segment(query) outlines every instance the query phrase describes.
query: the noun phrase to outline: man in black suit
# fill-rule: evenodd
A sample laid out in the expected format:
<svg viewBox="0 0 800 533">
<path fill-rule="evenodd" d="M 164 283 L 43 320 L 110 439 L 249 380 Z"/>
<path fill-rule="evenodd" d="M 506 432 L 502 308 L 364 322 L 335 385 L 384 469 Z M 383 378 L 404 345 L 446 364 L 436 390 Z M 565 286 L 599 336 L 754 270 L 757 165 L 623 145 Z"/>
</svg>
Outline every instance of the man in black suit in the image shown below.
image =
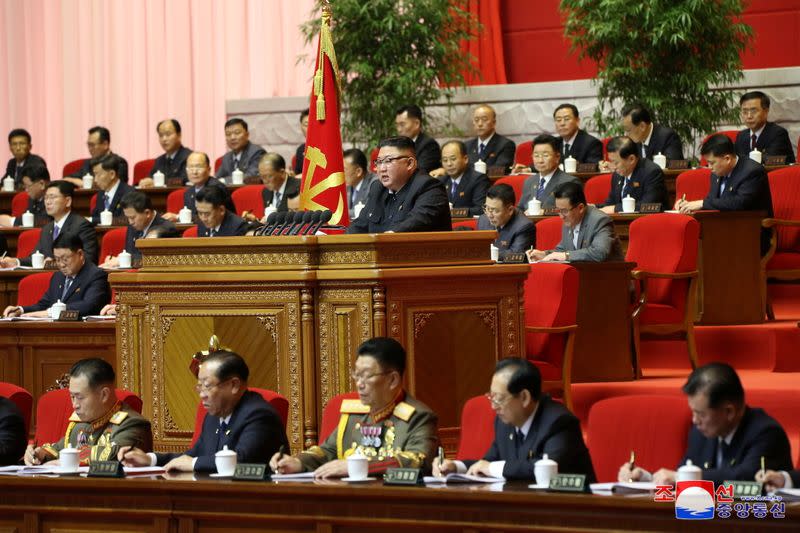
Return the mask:
<svg viewBox="0 0 800 533">
<path fill-rule="evenodd" d="M 479 173 L 470 165 L 465 144 L 460 141 L 448 141 L 442 148 L 442 162 L 447 176 L 443 181 L 452 208 L 468 208 L 468 216 L 481 215 L 483 208 L 486 192 L 490 186 L 490 181 L 486 174 Z"/>
<path fill-rule="evenodd" d="M 561 161 L 560 149 L 562 142 L 552 135 L 542 134 L 533 139 L 532 152 L 533 165 L 537 173 L 530 176 L 524 181 L 522 194 L 518 206 L 522 210 L 527 212 L 529 202 L 534 199 L 540 200 L 543 208 L 552 208 L 555 204 L 554 192 L 561 183 L 573 182 L 582 185 L 581 181 L 577 178 L 560 170 L 559 165 Z"/>
<path fill-rule="evenodd" d="M 496 132 L 496 111 L 486 103 L 474 108 L 472 121 L 477 137 L 467 141 L 466 145 L 470 168 L 474 168 L 474 164 L 479 160 L 483 161 L 487 166 L 487 170 L 494 167 L 502 168 L 503 173 L 509 172 L 514 163 L 516 147 L 514 142 Z"/>
<path fill-rule="evenodd" d="M 34 215 L 34 226 L 39 227 L 45 224 L 50 220 L 46 212 L 44 202 L 44 196 L 49 180 L 49 174 L 46 168 L 38 165 L 31 165 L 24 168 L 25 173 L 22 179 L 22 184 L 25 191 L 28 195 L 28 205 L 26 210 Z M 22 226 L 22 216 L 13 216 L 2 214 L 0 217 L 0 226 L 8 227 L 15 226 L 17 227 Z"/>
<path fill-rule="evenodd" d="M 119 173 L 121 165 L 121 158 L 115 154 L 110 154 L 92 162 L 92 168 L 95 184 L 100 191 L 96 196 L 97 200 L 91 214 L 93 225 L 101 224 L 101 212 L 107 210 L 111 212 L 113 219 L 118 219 L 123 216 L 121 201 L 124 196 L 135 189 L 120 180 Z"/>
<path fill-rule="evenodd" d="M 249 225 L 233 211 L 228 210 L 225 205 L 226 194 L 218 187 L 205 187 L 197 193 L 196 200 L 197 215 L 199 219 L 198 228 L 198 237 L 211 237 L 240 236 L 245 234 L 249 229 Z"/>
<path fill-rule="evenodd" d="M 15 188 L 20 190 L 22 183 L 22 179 L 25 173 L 26 167 L 33 166 L 38 166 L 43 167 L 47 170 L 46 162 L 40 156 L 31 153 L 32 146 L 32 142 L 30 133 L 24 129 L 18 129 L 11 130 L 8 136 L 9 148 L 13 157 L 8 161 L 4 177 L 9 176 L 15 180 Z M 49 171 L 46 178 L 49 180 Z"/>
<path fill-rule="evenodd" d="M 523 252 L 535 246 L 536 234 L 535 225 L 515 205 L 515 197 L 513 188 L 507 184 L 496 184 L 488 189 L 485 199 L 484 213 L 478 218 L 477 230 L 497 230 L 498 236 L 494 242 L 494 246 L 498 248 L 500 258 L 507 252 Z"/>
<path fill-rule="evenodd" d="M 642 157 L 652 160 L 655 155 L 661 154 L 665 156 L 667 160 L 682 160 L 683 156 L 681 140 L 673 129 L 662 125 L 653 123 L 650 111 L 641 104 L 633 104 L 625 107 L 621 110 L 622 120 L 622 126 L 625 134 L 638 144 Z"/>
<path fill-rule="evenodd" d="M 141 179 L 138 185 L 142 188 L 153 187 L 153 175 L 157 172 L 161 172 L 167 180 L 180 178 L 183 184 L 187 184 L 186 165 L 188 157 L 193 151 L 182 145 L 182 131 L 180 123 L 175 119 L 167 119 L 158 123 L 157 130 L 159 141 L 164 153 L 156 158 L 148 177 Z"/>
<path fill-rule="evenodd" d="M 795 489 L 800 488 L 800 470 L 796 469 L 791 471 L 783 470 L 777 471 L 773 470 L 759 471 L 756 473 L 755 480 L 765 485 L 768 492 L 780 489 Z"/>
<path fill-rule="evenodd" d="M 127 447 L 120 449 L 117 458 L 127 466 L 164 466 L 167 471 L 203 472 L 216 473 L 215 453 L 227 446 L 229 450 L 236 452 L 238 463 L 266 463 L 282 447 L 288 450 L 288 442 L 282 422 L 276 410 L 258 393 L 248 390 L 249 369 L 243 358 L 234 352 L 221 350 L 211 354 L 199 367 L 196 389 L 201 402 L 207 411 L 200 436 L 195 445 L 184 453 L 146 453 L 140 449 Z"/>
<path fill-rule="evenodd" d="M 107 128 L 100 126 L 94 126 L 88 130 L 87 146 L 90 157 L 84 160 L 82 166 L 76 171 L 63 178 L 80 188 L 82 185 L 82 177 L 87 174 L 93 174 L 93 163 L 113 153 L 110 147 L 110 132 Z M 116 156 L 120 159 L 118 176 L 121 181 L 127 183 L 128 181 L 128 164 L 125 159 L 118 155 Z"/>
<path fill-rule="evenodd" d="M 369 190 L 367 203 L 356 220 L 352 221 L 346 233 L 366 233 L 432 231 L 451 231 L 451 220 L 447 194 L 442 183 L 417 168 L 414 143 L 409 137 L 390 137 L 380 142 L 376 165 L 379 180 L 374 181 Z"/>
<path fill-rule="evenodd" d="M 362 151 L 356 148 L 345 150 L 343 156 L 344 170 L 348 203 L 349 220 L 354 220 L 366 204 L 369 190 L 372 182 L 376 180 L 376 176 L 368 171 L 368 164 L 366 156 Z"/>
<path fill-rule="evenodd" d="M 786 156 L 785 164 L 791 164 L 795 162 L 794 151 L 787 130 L 777 124 L 767 121 L 770 107 L 770 98 L 764 93 L 760 91 L 752 91 L 740 96 L 740 110 L 743 121 L 747 127 L 739 132 L 736 138 L 736 152 L 740 157 L 745 158 L 749 157 L 749 153 L 754 149 L 761 151 L 764 155 Z"/>
<path fill-rule="evenodd" d="M 534 464 L 545 455 L 558 464 L 558 473 L 582 474 L 586 475 L 586 486 L 595 481 L 595 475 L 588 449 L 584 443 L 578 418 L 560 403 L 554 401 L 546 394 L 541 394 L 541 375 L 537 367 L 524 358 L 508 358 L 497 361 L 488 396 L 496 415 L 494 426 L 495 439 L 482 460 L 458 461 L 433 459 L 433 472 L 436 477 L 459 471 L 468 474 L 524 480 L 534 480 Z"/>
<path fill-rule="evenodd" d="M 131 262 L 134 267 L 141 263 L 141 253 L 136 246 L 136 241 L 150 234 L 151 230 L 161 229 L 158 236 L 163 238 L 178 237 L 178 232 L 174 224 L 161 217 L 153 207 L 150 197 L 139 191 L 134 190 L 125 195 L 120 202 L 124 215 L 128 221 L 128 225 L 126 229 L 126 238 L 124 250 L 131 254 Z M 119 266 L 118 256 L 110 256 L 103 259 L 102 268 L 114 268 Z"/>
<path fill-rule="evenodd" d="M 250 142 L 247 122 L 240 118 L 231 118 L 225 124 L 225 134 L 227 146 L 230 150 L 224 155 L 219 169 L 216 173 L 217 178 L 228 179 L 237 168 L 243 172 L 245 177 L 258 176 L 258 163 L 266 151 L 261 147 Z"/>
<path fill-rule="evenodd" d="M 441 151 L 438 142 L 433 138 L 425 134 L 422 130 L 422 110 L 416 105 L 406 105 L 399 108 L 396 112 L 396 118 L 395 122 L 398 135 L 408 137 L 413 140 L 418 169 L 434 177 L 440 177 L 444 175 L 444 170 L 441 166 Z"/>
<path fill-rule="evenodd" d="M 78 235 L 82 242 L 82 249 L 87 261 L 96 263 L 98 254 L 97 237 L 94 227 L 83 217 L 75 213 L 71 209 L 75 186 L 64 179 L 48 183 L 44 196 L 47 215 L 53 220 L 41 228 L 40 238 L 34 250 L 42 253 L 45 257 L 45 266 L 53 262 L 53 242 L 63 233 L 69 233 Z M 17 266 L 31 266 L 31 256 L 20 258 L 6 257 L 0 260 L 0 266 L 7 268 Z"/>
<path fill-rule="evenodd" d="M 614 171 L 612 178 L 612 185 L 608 196 L 602 204 L 597 205 L 603 212 L 610 214 L 623 211 L 621 199 L 629 196 L 635 199 L 635 210 L 639 210 L 641 203 L 655 203 L 660 204 L 662 209 L 666 207 L 666 188 L 662 169 L 650 160 L 641 157 L 638 147 L 630 138 L 622 136 L 612 138 L 609 142 L 607 147 L 609 163 Z"/>
<path fill-rule="evenodd" d="M 25 453 L 27 438 L 25 431 L 24 419 L 22 414 L 12 400 L 4 397 L 0 397 L 0 466 L 14 465 L 19 463 Z"/>
<path fill-rule="evenodd" d="M 270 205 L 276 208 L 278 212 L 285 212 L 288 210 L 287 203 L 288 198 L 299 193 L 301 182 L 299 178 L 291 177 L 287 174 L 285 161 L 282 156 L 276 153 L 266 153 L 261 158 L 258 164 L 258 173 L 261 180 L 265 187 L 262 191 L 262 198 L 265 209 Z"/>
<path fill-rule="evenodd" d="M 305 141 L 298 146 L 295 153 L 295 159 L 292 176 L 301 177 L 304 163 L 305 148 L 306 146 L 305 140 L 307 136 L 308 125 L 309 121 L 309 107 L 301 111 L 299 120 L 302 136 Z"/>
<path fill-rule="evenodd" d="M 599 163 L 603 158 L 603 146 L 600 140 L 580 129 L 580 121 L 578 109 L 574 104 L 564 103 L 556 108 L 553 115 L 556 131 L 561 140 L 561 161 L 571 156 L 579 163 Z"/>
<path fill-rule="evenodd" d="M 789 441 L 781 425 L 761 409 L 749 407 L 745 402 L 745 394 L 740 380 L 734 369 L 726 363 L 710 363 L 693 371 L 682 388 L 692 412 L 693 426 L 689 433 L 687 451 L 679 466 L 691 460 L 692 464 L 702 468 L 702 480 L 713 480 L 717 485 L 726 480 L 752 480 L 761 467 L 761 458 L 765 461 L 766 467 L 775 470 L 791 470 L 792 464 Z M 676 471 L 663 468 L 651 475 L 646 471 L 638 467 L 631 469 L 630 463 L 625 463 L 621 468 L 618 476 L 621 481 L 635 480 L 652 481 L 659 485 L 675 483 Z"/>
<path fill-rule="evenodd" d="M 55 242 L 53 254 L 58 270 L 52 277 L 47 291 L 37 303 L 29 306 L 8 306 L 4 311 L 4 316 L 18 316 L 47 317 L 49 308 L 58 301 L 66 304 L 67 310 L 77 310 L 80 317 L 97 314 L 110 301 L 110 287 L 107 280 L 107 273 L 85 258 L 83 244 L 79 236 L 71 233 L 63 233 Z"/>
<path fill-rule="evenodd" d="M 188 181 L 188 184 L 184 192 L 184 206 L 192 211 L 195 216 L 197 213 L 195 202 L 195 198 L 198 192 L 206 187 L 216 187 L 223 191 L 225 198 L 225 204 L 228 209 L 235 212 L 235 208 L 225 185 L 217 179 L 211 176 L 211 167 L 210 160 L 207 154 L 203 152 L 192 152 L 187 159 L 187 165 L 186 169 Z M 178 221 L 178 213 L 165 212 L 163 218 L 172 222 Z"/>
</svg>

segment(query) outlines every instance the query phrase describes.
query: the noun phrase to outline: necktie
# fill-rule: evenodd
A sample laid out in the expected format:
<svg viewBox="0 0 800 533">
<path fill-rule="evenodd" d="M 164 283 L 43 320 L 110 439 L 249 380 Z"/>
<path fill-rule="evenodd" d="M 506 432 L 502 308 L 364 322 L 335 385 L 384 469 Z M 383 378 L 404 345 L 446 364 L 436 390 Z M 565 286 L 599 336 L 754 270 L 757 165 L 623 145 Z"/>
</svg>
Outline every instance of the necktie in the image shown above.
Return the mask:
<svg viewBox="0 0 800 533">
<path fill-rule="evenodd" d="M 626 197 L 630 194 L 631 190 L 631 177 L 629 176 L 625 178 L 625 180 L 624 185 L 621 194 L 621 198 L 625 198 Z"/>
<path fill-rule="evenodd" d="M 642 144 L 642 156 L 643 158 L 647 158 L 647 151 L 648 145 L 646 144 Z"/>
<path fill-rule="evenodd" d="M 110 195 L 106 193 L 104 196 L 104 202 L 105 210 L 110 210 L 111 203 L 112 199 Z"/>
<path fill-rule="evenodd" d="M 481 142 L 479 145 L 479 159 L 483 160 L 485 159 L 486 145 L 485 143 Z"/>
<path fill-rule="evenodd" d="M 234 170 L 239 168 L 239 157 L 234 157 L 233 164 Z"/>
<path fill-rule="evenodd" d="M 208 234 L 209 237 L 214 237 L 216 232 L 215 231 L 214 229 L 210 228 Z"/>
<path fill-rule="evenodd" d="M 355 187 L 351 187 L 351 192 L 349 202 L 349 207 L 352 209 L 354 206 L 357 193 L 357 189 Z"/>
<path fill-rule="evenodd" d="M 725 176 L 720 179 L 719 190 L 719 196 L 720 198 L 723 194 L 726 188 L 728 176 Z"/>
<path fill-rule="evenodd" d="M 541 198 L 543 194 L 545 187 L 545 178 L 541 176 L 538 186 L 535 198 L 541 201 Z"/>
<path fill-rule="evenodd" d="M 63 302 L 64 301 L 69 290 L 70 289 L 73 282 L 73 278 L 72 277 L 68 277 L 65 281 L 64 286 L 61 297 L 61 301 Z"/>
<path fill-rule="evenodd" d="M 458 185 L 454 179 L 451 184 L 451 190 L 450 192 L 451 200 L 454 200 L 456 196 L 456 192 Z"/>
<path fill-rule="evenodd" d="M 729 457 L 730 445 L 723 440 L 718 440 L 718 447 L 716 459 L 717 461 L 716 468 L 721 468 L 729 461 Z"/>
<path fill-rule="evenodd" d="M 522 446 L 524 441 L 524 435 L 520 429 L 516 429 L 515 441 L 515 445 L 518 451 Z"/>
<path fill-rule="evenodd" d="M 281 195 L 279 192 L 275 192 L 274 198 L 275 202 L 274 204 L 276 207 L 276 208 L 280 205 L 281 199 Z"/>
<path fill-rule="evenodd" d="M 570 143 L 566 143 L 564 146 L 564 156 L 567 157 L 570 155 L 571 146 Z"/>
<path fill-rule="evenodd" d="M 217 443 L 216 450 L 218 451 L 222 450 L 224 445 L 227 440 L 226 432 L 228 427 L 227 422 L 221 422 L 217 431 Z"/>
<path fill-rule="evenodd" d="M 757 137 L 753 132 L 751 135 L 751 144 L 750 149 L 753 150 L 756 148 L 757 138 Z"/>
<path fill-rule="evenodd" d="M 53 235 L 53 243 L 57 239 L 60 233 L 60 227 L 56 224 L 54 224 Z"/>
<path fill-rule="evenodd" d="M 21 175 L 23 166 L 21 165 L 17 165 L 15 169 L 15 181 L 18 182 L 21 180 Z"/>
<path fill-rule="evenodd" d="M 573 248 L 576 250 L 578 249 L 578 243 L 579 231 L 575 231 L 575 229 L 571 229 L 570 232 L 570 236 L 573 244 Z"/>
</svg>

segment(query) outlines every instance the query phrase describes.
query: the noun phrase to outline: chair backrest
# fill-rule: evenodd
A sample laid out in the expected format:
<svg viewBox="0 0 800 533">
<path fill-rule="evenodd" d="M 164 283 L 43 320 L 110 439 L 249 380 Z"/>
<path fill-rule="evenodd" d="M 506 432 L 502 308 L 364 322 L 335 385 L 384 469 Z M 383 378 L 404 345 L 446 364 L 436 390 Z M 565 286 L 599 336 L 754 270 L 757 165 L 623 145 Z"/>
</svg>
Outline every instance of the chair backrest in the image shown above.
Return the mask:
<svg viewBox="0 0 800 533">
<path fill-rule="evenodd" d="M 132 185 L 138 185 L 143 178 L 148 177 L 150 172 L 155 164 L 155 159 L 148 159 L 137 162 L 134 166 L 133 173 L 133 178 Z"/>
<path fill-rule="evenodd" d="M 643 216 L 633 221 L 629 228 L 629 244 L 625 260 L 637 263 L 636 269 L 664 273 L 678 273 L 689 272 L 697 269 L 700 225 L 694 218 L 687 215 L 666 213 Z M 647 283 L 647 302 L 652 303 L 668 304 L 679 309 L 683 309 L 688 293 L 687 288 L 689 280 L 650 279 Z"/>
<path fill-rule="evenodd" d="M 86 159 L 80 159 L 71 161 L 64 165 L 63 170 L 62 176 L 67 176 L 76 172 L 81 168 Z"/>
<path fill-rule="evenodd" d="M 321 445 L 328 437 L 332 433 L 336 430 L 340 417 L 340 409 L 342 401 L 346 399 L 358 399 L 358 392 L 349 392 L 332 397 L 325 406 L 322 413 L 319 436 L 319 441 Z"/>
<path fill-rule="evenodd" d="M 25 434 L 27 435 L 29 431 L 32 413 L 33 399 L 32 395 L 25 389 L 14 384 L 10 383 L 0 382 L 0 396 L 7 398 L 13 402 L 20 411 L 23 417 L 25 426 Z"/>
<path fill-rule="evenodd" d="M 100 258 L 100 262 L 104 261 L 107 256 L 116 256 L 124 250 L 126 241 L 127 228 L 115 228 L 105 233 L 102 239 Z"/>
<path fill-rule="evenodd" d="M 26 306 L 35 304 L 43 297 L 47 290 L 54 271 L 34 273 L 26 276 L 19 281 L 17 299 L 17 305 L 22 306 Z"/>
<path fill-rule="evenodd" d="M 167 197 L 166 208 L 167 212 L 178 214 L 180 210 L 184 207 L 184 189 L 179 189 L 169 193 Z"/>
<path fill-rule="evenodd" d="M 717 134 L 725 134 L 735 145 L 737 136 L 738 136 L 739 130 L 721 130 L 723 131 L 718 131 L 707 136 L 703 139 L 699 146 L 700 149 L 710 137 Z M 704 156 L 701 155 L 700 160 L 700 166 L 707 166 L 707 161 Z"/>
<path fill-rule="evenodd" d="M 236 209 L 237 214 L 241 216 L 244 211 L 248 211 L 254 215 L 259 219 L 263 217 L 265 207 L 263 203 L 263 199 L 262 192 L 265 186 L 263 185 L 246 185 L 233 191 L 232 195 L 232 200 Z"/>
<path fill-rule="evenodd" d="M 90 198 L 90 202 L 89 209 L 90 213 L 93 212 L 97 204 L 98 199 L 98 195 L 101 193 L 97 193 Z"/>
<path fill-rule="evenodd" d="M 184 238 L 196 238 L 198 235 L 198 227 L 195 225 L 190 227 L 183 231 L 182 236 Z"/>
<path fill-rule="evenodd" d="M 40 238 L 41 231 L 40 227 L 22 231 L 19 235 L 17 245 L 17 257 L 26 257 L 31 255 L 35 250 L 35 248 Z"/>
<path fill-rule="evenodd" d="M 530 167 L 533 161 L 532 158 L 532 141 L 526 141 L 517 145 L 515 153 L 515 163 L 521 164 Z"/>
<path fill-rule="evenodd" d="M 587 202 L 593 204 L 599 204 L 605 202 L 611 190 L 611 182 L 612 174 L 608 173 L 598 175 L 591 178 L 584 184 L 584 192 Z"/>
<path fill-rule="evenodd" d="M 620 466 L 630 459 L 630 450 L 635 450 L 637 465 L 652 472 L 663 467 L 675 469 L 684 452 L 691 423 L 691 413 L 684 396 L 676 395 L 637 395 L 608 398 L 595 403 L 589 411 L 587 427 L 587 441 L 598 482 L 616 481 Z"/>
<path fill-rule="evenodd" d="M 769 183 L 772 199 L 774 215 L 776 219 L 800 221 L 800 167 L 794 166 L 771 171 L 768 175 Z M 800 227 L 778 226 L 777 231 L 778 242 L 777 251 L 785 252 L 789 251 L 800 252 Z"/>
<path fill-rule="evenodd" d="M 541 220 L 536 223 L 536 248 L 540 250 L 549 250 L 554 248 L 560 243 L 563 223 L 560 216 L 553 216 Z"/>
<path fill-rule="evenodd" d="M 522 174 L 524 175 L 514 175 L 504 176 L 496 180 L 494 184 L 506 184 L 512 187 L 514 191 L 515 197 L 515 204 L 518 203 L 522 196 L 523 192 L 523 187 L 525 180 L 530 176 Z"/>
<path fill-rule="evenodd" d="M 20 217 L 27 210 L 29 202 L 29 195 L 24 191 L 15 194 L 12 199 L 11 208 L 11 215 L 14 217 Z"/>
<path fill-rule="evenodd" d="M 602 143 L 603 157 L 604 160 L 608 160 L 608 152 L 607 148 L 608 144 L 612 138 L 613 137 L 606 137 L 601 140 Z"/>
<path fill-rule="evenodd" d="M 377 172 L 377 168 L 376 167 L 375 162 L 377 159 L 379 152 L 379 148 L 377 147 L 371 151 L 370 156 L 370 168 L 371 172 Z"/>
<path fill-rule="evenodd" d="M 465 228 L 469 228 L 473 230 L 477 230 L 477 224 L 478 218 L 472 218 L 470 219 L 452 223 L 452 229 L 456 230 L 454 229 L 461 227 Z"/>
<path fill-rule="evenodd" d="M 287 399 L 282 395 L 274 391 L 259 388 L 249 387 L 250 390 L 261 395 L 277 412 L 285 429 L 287 424 L 289 404 Z M 202 431 L 202 427 L 207 411 L 203 405 L 199 403 L 197 408 L 194 432 L 192 437 L 191 446 L 195 444 L 199 438 Z"/>
<path fill-rule="evenodd" d="M 484 394 L 467 400 L 462 408 L 460 433 L 456 458 L 459 460 L 482 459 L 491 446 L 494 436 L 494 423 L 496 414 L 488 398 Z"/>
<path fill-rule="evenodd" d="M 688 201 L 692 201 L 704 199 L 709 192 L 711 179 L 711 170 L 707 168 L 699 168 L 685 171 L 679 174 L 676 179 L 676 199 L 684 198 Z"/>
<path fill-rule="evenodd" d="M 217 173 L 222 163 L 223 157 L 224 156 L 221 156 L 215 160 L 214 170 L 215 174 Z"/>
<path fill-rule="evenodd" d="M 531 265 L 524 287 L 525 326 L 550 327 L 568 326 L 576 324 L 579 281 L 579 273 L 575 268 L 567 264 L 537 263 Z M 550 364 L 558 371 L 558 375 L 542 375 L 544 380 L 559 379 L 561 374 L 566 336 L 562 334 L 526 333 L 526 357 L 533 362 L 538 361 Z"/>
</svg>

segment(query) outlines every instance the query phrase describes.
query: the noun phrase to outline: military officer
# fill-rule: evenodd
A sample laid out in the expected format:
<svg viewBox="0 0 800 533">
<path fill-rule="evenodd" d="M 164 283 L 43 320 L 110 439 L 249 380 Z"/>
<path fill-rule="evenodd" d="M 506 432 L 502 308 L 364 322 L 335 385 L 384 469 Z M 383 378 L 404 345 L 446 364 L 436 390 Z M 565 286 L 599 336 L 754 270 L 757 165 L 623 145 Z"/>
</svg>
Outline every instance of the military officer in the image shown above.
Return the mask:
<svg viewBox="0 0 800 533">
<path fill-rule="evenodd" d="M 38 447 L 28 446 L 24 458 L 26 465 L 39 464 L 58 459 L 60 450 L 64 448 L 66 443 L 79 450 L 80 465 L 86 466 L 93 460 L 110 460 L 116 458 L 117 450 L 120 446 L 135 446 L 149 451 L 152 447 L 152 438 L 150 422 L 144 418 L 128 405 L 117 400 L 115 392 L 115 372 L 109 363 L 99 358 L 91 358 L 76 362 L 70 370 L 69 391 L 74 413 L 70 416 L 68 426 L 64 437 L 55 443 L 44 444 Z"/>
<path fill-rule="evenodd" d="M 320 446 L 314 446 L 294 457 L 276 453 L 269 464 L 276 472 L 284 474 L 305 471 L 314 471 L 317 478 L 343 477 L 347 475 L 346 458 L 358 451 L 369 459 L 369 474 L 379 474 L 391 467 L 404 467 L 421 468 L 428 471 L 437 445 L 437 417 L 428 407 L 405 392 L 402 387 L 406 358 L 405 349 L 396 341 L 389 338 L 372 338 L 359 346 L 352 376 L 360 398 L 342 402 L 338 427 Z"/>
</svg>

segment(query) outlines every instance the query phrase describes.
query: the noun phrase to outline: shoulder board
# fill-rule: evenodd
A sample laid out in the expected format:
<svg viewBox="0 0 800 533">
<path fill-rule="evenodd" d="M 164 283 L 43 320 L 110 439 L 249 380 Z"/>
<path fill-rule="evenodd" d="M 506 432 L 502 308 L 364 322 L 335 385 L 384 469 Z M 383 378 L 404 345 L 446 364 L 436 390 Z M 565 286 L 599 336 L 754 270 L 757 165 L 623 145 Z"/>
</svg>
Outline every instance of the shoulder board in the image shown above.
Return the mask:
<svg viewBox="0 0 800 533">
<path fill-rule="evenodd" d="M 69 419 L 70 422 L 81 422 L 81 420 L 79 416 L 74 412 L 73 412 Z"/>
<path fill-rule="evenodd" d="M 365 405 L 358 399 L 344 399 L 340 407 L 340 413 L 355 414 L 364 414 L 369 413 L 369 406 Z"/>
<path fill-rule="evenodd" d="M 120 424 L 128 417 L 129 413 L 125 411 L 119 411 L 116 413 L 109 419 L 110 423 L 115 424 Z"/>
<path fill-rule="evenodd" d="M 401 402 L 396 405 L 394 409 L 393 414 L 402 420 L 407 422 L 415 412 L 416 408 L 409 404 L 405 402 Z"/>
</svg>

